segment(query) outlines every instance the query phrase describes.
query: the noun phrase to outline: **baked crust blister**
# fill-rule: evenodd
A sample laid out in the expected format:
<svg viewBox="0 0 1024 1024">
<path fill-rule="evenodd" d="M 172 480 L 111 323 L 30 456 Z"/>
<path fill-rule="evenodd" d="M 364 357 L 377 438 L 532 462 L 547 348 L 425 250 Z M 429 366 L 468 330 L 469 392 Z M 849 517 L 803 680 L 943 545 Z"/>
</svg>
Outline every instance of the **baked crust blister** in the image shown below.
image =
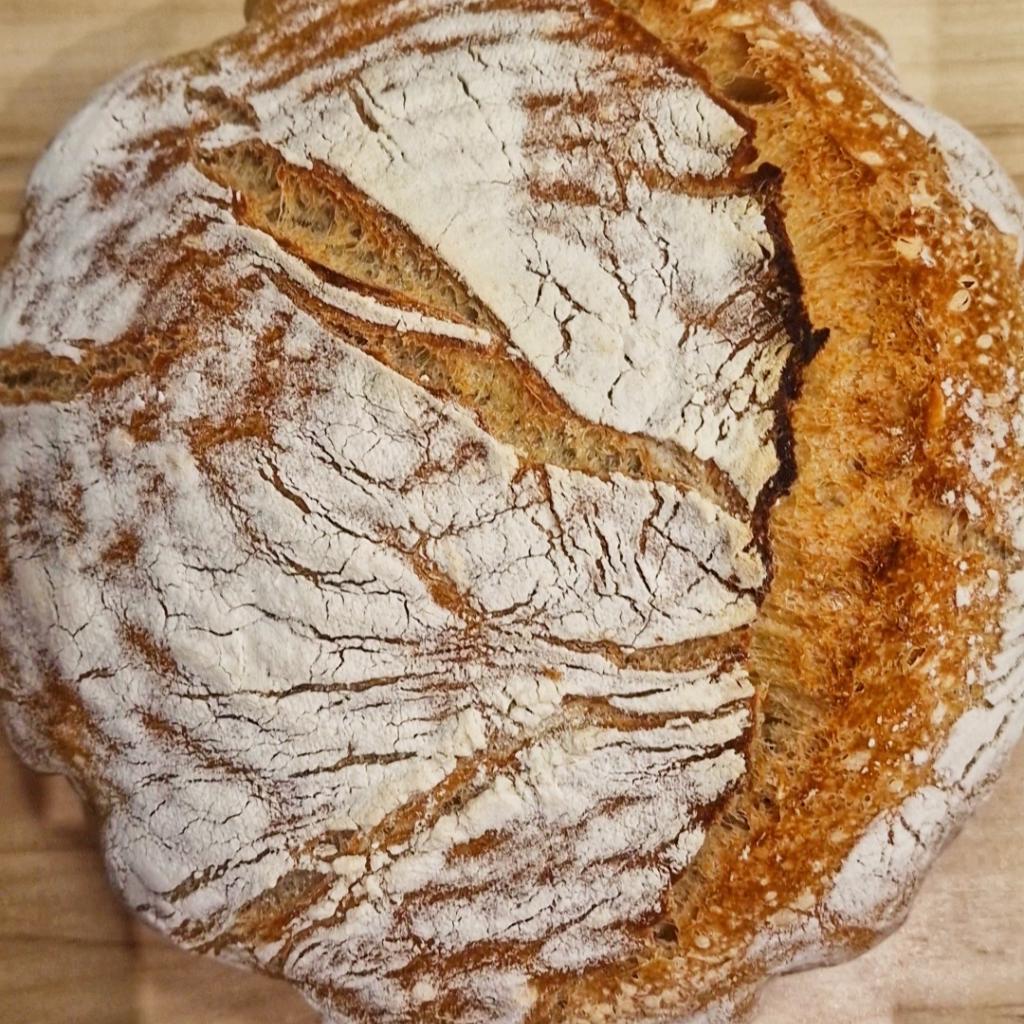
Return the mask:
<svg viewBox="0 0 1024 1024">
<path fill-rule="evenodd" d="M 18 751 L 37 768 L 66 772 L 103 815 L 108 866 L 129 905 L 180 944 L 288 977 L 333 1021 L 737 1020 L 765 975 L 861 950 L 896 922 L 925 867 L 995 773 L 1021 728 L 1020 403 L 1018 352 L 1022 202 L 976 141 L 902 96 L 878 41 L 821 4 L 751 3 L 337 3 L 256 3 L 246 31 L 197 55 L 131 73 L 99 95 L 56 141 L 32 178 L 24 237 L 0 281 L 0 626 L 5 720 Z"/>
</svg>

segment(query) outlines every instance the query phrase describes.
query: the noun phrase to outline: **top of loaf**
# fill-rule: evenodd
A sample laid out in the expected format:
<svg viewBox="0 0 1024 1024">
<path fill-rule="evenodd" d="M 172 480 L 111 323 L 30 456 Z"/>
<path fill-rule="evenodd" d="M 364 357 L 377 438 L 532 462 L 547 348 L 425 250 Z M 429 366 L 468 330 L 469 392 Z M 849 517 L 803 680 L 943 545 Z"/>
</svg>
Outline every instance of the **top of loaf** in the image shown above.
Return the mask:
<svg viewBox="0 0 1024 1024">
<path fill-rule="evenodd" d="M 686 888 L 714 874 L 706 861 L 763 777 L 766 683 L 755 653 L 774 574 L 794 565 L 770 518 L 797 475 L 790 403 L 824 334 L 811 331 L 789 237 L 782 175 L 757 161 L 754 118 L 632 16 L 601 3 L 296 2 L 260 3 L 248 31 L 199 55 L 131 73 L 102 93 L 60 136 L 33 176 L 25 236 L 0 282 L 0 488 L 6 508 L 1 604 L 6 710 L 15 743 L 39 765 L 71 773 L 104 812 L 108 861 L 130 904 L 179 941 L 291 977 L 335 1020 L 513 1021 L 580 1014 L 677 1012 L 661 958 L 677 939 L 708 964 L 704 1004 L 741 955 L 707 950 L 733 933 L 679 935 Z M 829 944 L 822 928 L 857 929 L 918 869 L 913 841 L 900 876 L 892 815 L 937 842 L 976 787 L 954 799 L 936 790 L 833 843 L 837 865 L 811 896 L 815 933 L 750 910 L 762 931 L 735 940 L 749 961 L 780 963 L 795 949 Z M 997 232 L 1020 233 L 1020 201 L 962 133 L 904 100 L 866 37 L 834 30 L 825 9 L 799 2 L 728 14 L 730 33 L 765 26 L 777 48 L 789 37 L 862 69 L 861 89 L 940 147 L 960 217 L 981 210 Z M 944 755 L 958 786 L 990 730 L 1016 729 L 1016 658 L 978 647 L 970 670 L 1008 693 Z M 1016 586 L 995 555 L 955 579 L 956 599 L 980 598 L 970 629 L 1002 615 L 1013 635 Z M 995 487 L 992 416 L 978 402 L 964 467 Z M 643 963 L 643 1011 L 621 976 Z M 824 709 L 821 723 L 801 722 L 802 741 L 835 727 Z M 863 145 L 858 161 L 875 171 L 887 158 Z M 984 497 L 950 485 L 969 513 Z M 963 386 L 950 375 L 939 389 L 951 405 Z M 715 3 L 686 12 L 711 24 Z"/>
</svg>

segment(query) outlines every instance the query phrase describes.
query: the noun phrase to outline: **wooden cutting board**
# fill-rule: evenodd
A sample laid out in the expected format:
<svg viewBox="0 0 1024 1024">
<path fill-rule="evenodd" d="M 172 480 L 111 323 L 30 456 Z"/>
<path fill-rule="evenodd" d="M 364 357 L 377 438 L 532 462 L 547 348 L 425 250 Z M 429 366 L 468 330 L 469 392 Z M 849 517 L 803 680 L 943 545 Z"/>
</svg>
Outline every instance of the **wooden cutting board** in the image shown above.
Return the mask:
<svg viewBox="0 0 1024 1024">
<path fill-rule="evenodd" d="M 180 953 L 129 920 L 106 886 L 94 833 L 64 781 L 41 778 L 20 768 L 0 739 L 0 1024 L 314 1024 L 315 1016 L 284 985 Z M 842 967 L 775 980 L 766 990 L 757 1024 L 1006 1024 L 1024 1019 L 1024 759 L 1022 748 L 990 800 L 943 856 L 925 885 L 905 928 L 870 954 Z M 0 262 L 10 253 L 26 175 L 48 139 L 100 83 L 130 63 L 200 45 L 241 24 L 239 0 L 0 0 Z M 1024 0 L 840 0 L 843 8 L 882 29 L 893 45 L 910 91 L 972 127 L 1024 187 Z"/>
</svg>

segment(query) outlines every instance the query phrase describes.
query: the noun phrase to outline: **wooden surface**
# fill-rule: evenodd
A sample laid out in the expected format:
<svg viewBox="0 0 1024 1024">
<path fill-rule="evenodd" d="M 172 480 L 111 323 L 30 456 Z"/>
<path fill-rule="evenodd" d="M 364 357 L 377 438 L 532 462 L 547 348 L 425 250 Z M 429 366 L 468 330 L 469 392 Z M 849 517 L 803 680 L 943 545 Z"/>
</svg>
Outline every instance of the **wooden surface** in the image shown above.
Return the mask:
<svg viewBox="0 0 1024 1024">
<path fill-rule="evenodd" d="M 19 768 L 0 739 L 0 1024 L 313 1024 L 314 1016 L 286 986 L 179 953 L 128 920 L 106 886 L 94 836 L 64 781 L 40 778 Z M 756 1024 L 1006 1024 L 1024 1019 L 1024 749 L 1020 751 L 990 800 L 945 854 L 927 881 L 905 928 L 870 954 L 845 966 L 776 980 L 767 988 Z M 241 24 L 239 0 L 0 0 L 0 262 L 10 253 L 25 177 L 47 140 L 98 85 L 129 63 L 199 45 Z M 910 90 L 968 125 L 991 147 L 1019 184 L 1024 186 L 1024 0 L 840 0 L 845 9 L 882 29 L 892 43 Z"/>
</svg>

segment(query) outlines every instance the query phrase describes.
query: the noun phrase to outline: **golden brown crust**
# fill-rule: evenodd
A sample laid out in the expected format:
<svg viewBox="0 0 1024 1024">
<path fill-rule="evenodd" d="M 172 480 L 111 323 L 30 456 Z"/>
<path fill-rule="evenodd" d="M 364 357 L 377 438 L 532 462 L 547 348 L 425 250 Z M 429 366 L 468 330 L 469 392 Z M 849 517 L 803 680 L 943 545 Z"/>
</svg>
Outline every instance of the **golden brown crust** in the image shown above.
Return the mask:
<svg viewBox="0 0 1024 1024">
<path fill-rule="evenodd" d="M 785 5 L 742 3 L 680 7 L 654 3 L 626 5 L 642 23 L 708 72 L 716 86 L 756 119 L 758 155 L 783 170 L 783 210 L 812 323 L 829 331 L 829 341 L 804 374 L 801 394 L 791 409 L 798 474 L 770 517 L 776 576 L 753 633 L 752 662 L 764 701 L 751 785 L 735 797 L 688 875 L 676 888 L 672 918 L 678 945 L 588 986 L 552 992 L 533 1019 L 589 1019 L 584 1008 L 629 984 L 635 990 L 612 1013 L 647 1006 L 674 1013 L 744 998 L 764 972 L 852 955 L 877 941 L 899 920 L 918 875 L 908 878 L 893 905 L 878 904 L 871 919 L 849 923 L 820 906 L 844 861 L 871 825 L 935 779 L 933 756 L 965 711 L 988 703 L 967 666 L 982 664 L 998 650 L 1003 591 L 983 584 L 1015 570 L 1021 561 L 1005 534 L 1007 507 L 988 506 L 975 478 L 954 454 L 969 443 L 970 424 L 947 417 L 948 381 L 999 396 L 1008 370 L 1021 371 L 1018 326 L 1021 297 L 1016 241 L 976 214 L 967 227 L 939 147 L 908 129 L 876 93 L 873 72 L 857 62 L 845 21 L 821 4 L 813 9 L 836 37 L 812 48 L 785 16 Z M 980 518 L 949 503 L 949 493 L 975 495 L 986 511 Z M 1004 322 L 997 356 L 975 346 L 995 322 Z M 790 935 L 750 956 L 751 943 L 773 932 Z M 964 586 L 986 593 L 965 609 L 956 597 Z M 1020 472 L 1017 446 L 1005 454 L 1005 473 Z M 800 934 L 817 914 L 813 935 Z"/>
</svg>

